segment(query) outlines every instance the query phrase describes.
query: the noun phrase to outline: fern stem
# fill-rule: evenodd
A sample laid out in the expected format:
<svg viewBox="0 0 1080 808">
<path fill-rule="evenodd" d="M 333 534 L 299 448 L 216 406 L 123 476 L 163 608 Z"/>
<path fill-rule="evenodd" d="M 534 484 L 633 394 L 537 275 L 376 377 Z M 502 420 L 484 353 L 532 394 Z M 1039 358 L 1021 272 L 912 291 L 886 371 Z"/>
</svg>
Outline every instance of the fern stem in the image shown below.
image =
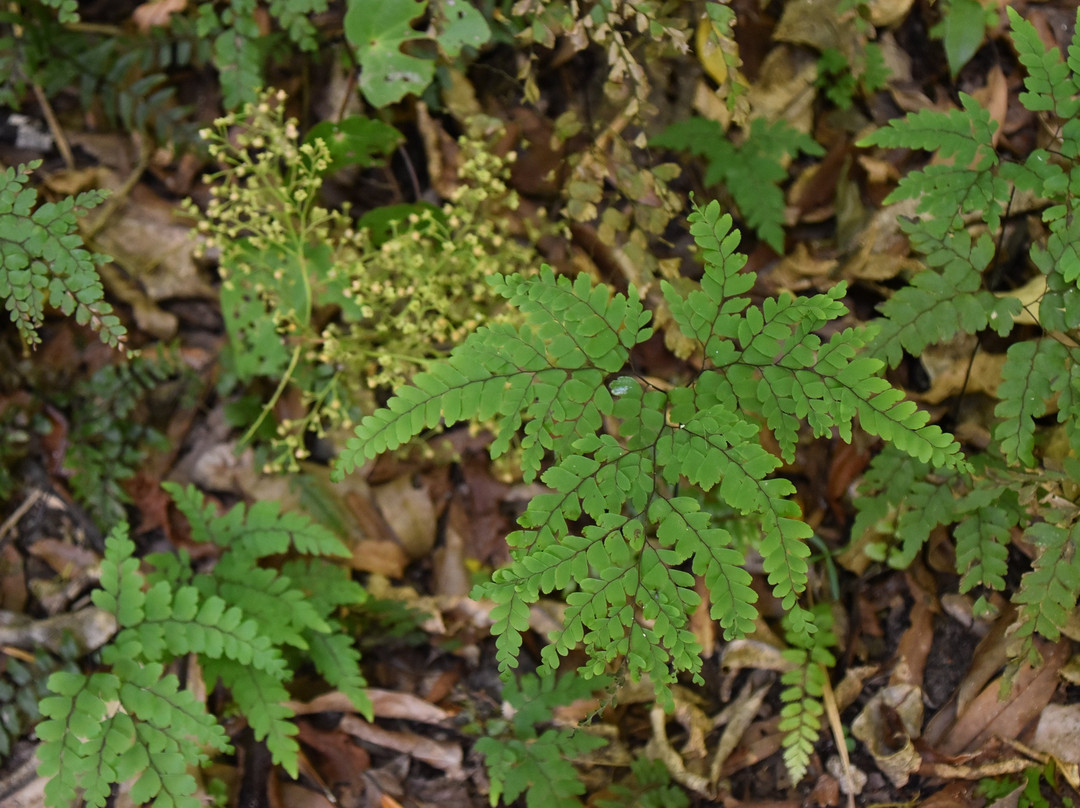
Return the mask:
<svg viewBox="0 0 1080 808">
<path fill-rule="evenodd" d="M 243 448 L 253 437 L 269 413 L 276 405 L 289 382 L 298 364 L 302 351 L 302 345 L 298 344 L 294 349 L 289 365 L 283 374 L 281 379 L 270 399 L 264 406 L 259 415 L 240 439 L 238 448 Z"/>
</svg>

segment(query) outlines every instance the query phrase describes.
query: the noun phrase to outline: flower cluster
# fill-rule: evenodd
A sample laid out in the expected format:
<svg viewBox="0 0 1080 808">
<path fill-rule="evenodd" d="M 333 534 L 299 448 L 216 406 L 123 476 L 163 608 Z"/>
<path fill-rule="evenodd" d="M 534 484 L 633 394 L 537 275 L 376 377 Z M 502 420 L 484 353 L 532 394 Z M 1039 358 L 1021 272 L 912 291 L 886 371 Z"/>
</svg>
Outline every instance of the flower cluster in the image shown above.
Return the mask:
<svg viewBox="0 0 1080 808">
<path fill-rule="evenodd" d="M 222 308 L 230 338 L 230 357 L 235 378 L 246 385 L 264 379 L 277 386 L 248 435 L 254 434 L 289 389 L 299 391 L 303 416 L 278 420 L 276 466 L 306 456 L 305 435 L 350 427 L 357 416 L 371 407 L 373 388 L 401 386 L 429 362 L 441 357 L 497 312 L 500 299 L 485 280 L 496 273 L 531 273 L 536 266 L 535 231 L 522 238 L 517 196 L 507 185 L 511 159 L 494 155 L 485 141 L 463 138 L 458 186 L 442 207 L 416 205 L 377 236 L 356 225 L 347 211 L 331 211 L 318 204 L 323 179 L 331 164 L 328 148 L 319 138 L 302 144 L 296 121 L 284 117 L 284 93 L 263 93 L 258 102 L 218 120 L 201 134 L 219 169 L 205 178 L 212 184 L 210 201 L 201 213 L 190 202 L 187 208 L 197 216 L 205 248 L 218 251 L 222 283 Z"/>
</svg>

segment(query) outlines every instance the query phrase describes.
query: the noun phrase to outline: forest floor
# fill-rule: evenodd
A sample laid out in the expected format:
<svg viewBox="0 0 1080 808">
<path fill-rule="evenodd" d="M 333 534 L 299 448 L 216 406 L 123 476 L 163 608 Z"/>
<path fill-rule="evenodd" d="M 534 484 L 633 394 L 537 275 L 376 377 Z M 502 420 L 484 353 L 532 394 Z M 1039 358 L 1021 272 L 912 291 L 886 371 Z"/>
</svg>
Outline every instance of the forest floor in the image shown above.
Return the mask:
<svg viewBox="0 0 1080 808">
<path fill-rule="evenodd" d="M 428 447 L 383 458 L 338 483 L 329 478 L 334 439 L 319 444 L 298 473 L 263 475 L 255 449 L 239 446 L 238 397 L 223 384 L 225 333 L 213 260 L 199 257 L 182 200 L 208 201 L 207 155 L 108 127 L 71 92 L 53 96 L 48 110 L 31 95 L 21 111 L 41 128 L 43 146 L 0 145 L 4 166 L 43 159 L 33 180 L 48 199 L 99 187 L 115 191 L 117 204 L 92 236 L 95 249 L 118 257 L 102 270 L 107 294 L 130 330 L 130 345 L 147 353 L 167 345 L 185 368 L 153 388 L 125 419 L 153 425 L 165 439 L 139 449 L 129 477 L 98 490 L 71 461 L 73 441 L 101 447 L 101 463 L 128 464 L 108 447 L 112 403 L 87 380 L 119 357 L 69 318 L 50 316 L 40 346 L 24 355 L 10 326 L 0 336 L 0 411 L 29 413 L 19 450 L 10 452 L 11 491 L 0 507 L 0 677 L 15 658 L 30 664 L 39 648 L 58 658 L 65 630 L 85 649 L 102 645 L 101 626 L 82 622 L 114 510 L 98 508 L 102 499 L 119 495 L 141 552 L 183 548 L 207 558 L 161 488 L 163 480 L 195 485 L 220 507 L 271 500 L 339 524 L 353 556 L 347 563 L 372 596 L 366 630 L 358 638 L 375 714 L 371 723 L 301 679 L 295 693 L 303 758 L 298 782 L 281 773 L 238 718 L 224 719 L 239 751 L 206 770 L 227 784 L 230 805 L 299 807 L 488 806 L 489 779 L 473 746 L 476 734 L 504 713 L 487 604 L 469 598 L 470 581 L 508 560 L 505 537 L 537 488 L 487 457 L 488 432 L 459 428 L 431 437 Z M 580 700 L 553 716 L 560 727 L 585 720 L 611 743 L 578 763 L 586 790 L 580 804 L 599 807 L 636 756 L 660 757 L 695 805 L 780 807 L 861 805 L 981 808 L 1072 805 L 1080 760 L 1080 706 L 1069 640 L 1046 646 L 1042 668 L 1024 670 L 1012 692 L 998 699 L 1008 607 L 991 623 L 972 618 L 971 599 L 959 594 L 949 531 L 938 529 L 911 566 L 899 571 L 871 561 L 851 546 L 852 494 L 878 445 L 859 435 L 852 446 L 836 440 L 801 440 L 796 461 L 782 468 L 819 540 L 815 568 L 836 597 L 840 644 L 830 686 L 836 726 L 825 725 L 804 781 L 790 784 L 780 754 L 778 673 L 786 664 L 764 636 L 727 644 L 704 615 L 692 625 L 703 647 L 705 685 L 679 684 L 674 715 L 657 714 L 650 689 L 624 685 L 614 705 Z M 1001 149 L 1021 158 L 1039 141 L 1040 119 L 1017 102 L 1023 79 L 1004 27 L 1004 3 L 987 3 L 995 16 L 963 70 L 951 77 L 942 42 L 927 33 L 938 12 L 925 2 L 871 2 L 883 21 L 872 34 L 893 74 L 883 86 L 840 110 L 816 79 L 819 54 L 848 30 L 808 0 L 786 4 L 734 0 L 736 40 L 752 104 L 813 137 L 823 154 L 786 164 L 783 254 L 745 228 L 755 297 L 823 291 L 842 276 L 850 282 L 853 319 L 871 319 L 874 305 L 900 284 L 915 260 L 883 198 L 922 154 L 857 148 L 858 137 L 909 110 L 955 108 L 958 90 L 977 97 L 1003 129 Z M 523 219 L 542 209 L 560 221 L 565 165 L 597 142 L 595 129 L 612 111 L 602 89 L 611 67 L 598 50 L 578 50 L 565 41 L 530 51 L 539 98 L 526 103 L 519 75 L 523 51 L 508 42 L 486 50 L 447 84 L 439 110 L 411 101 L 395 106 L 391 120 L 407 137 L 386 164 L 339 177 L 325 189 L 329 204 L 351 201 L 357 208 L 446 197 L 462 157 L 454 142 L 467 112 L 481 110 L 506 126 L 502 149 L 520 153 L 511 176 Z M 973 344 L 959 341 L 902 364 L 890 377 L 939 420 L 951 420 L 964 393 L 992 389 L 994 368 L 973 360 Z M 716 81 L 691 43 L 688 53 L 649 62 L 651 134 L 692 113 L 714 114 Z M 625 251 L 608 242 L 596 223 L 576 221 L 538 245 L 544 260 L 564 272 L 586 270 L 622 289 L 635 280 Z M 306 57 L 268 72 L 305 128 L 334 115 L 352 88 L 327 61 Z M 33 775 L 32 726 L 23 721 L 0 773 L 0 805 L 40 806 L 42 782 Z M 1066 49 L 1075 24 L 1076 2 L 1011 2 L 1051 45 Z M 702 167 L 682 154 L 628 147 L 639 172 L 669 160 L 686 164 L 673 190 L 706 201 L 725 191 L 706 185 Z M 192 69 L 171 76 L 200 127 L 219 114 L 212 71 Z M 82 3 L 83 21 L 138 31 L 154 3 Z M 656 378 L 677 378 L 687 367 L 657 337 L 636 356 L 643 371 Z M 558 603 L 536 606 L 522 654 L 525 668 L 536 663 L 546 630 L 559 623 Z M 686 254 L 685 218 L 679 215 L 656 242 L 668 257 Z M 579 134 L 554 142 L 557 118 L 571 110 L 587 125 Z M 19 725 L 16 695 L 0 688 L 0 719 Z M 756 570 L 766 621 L 780 615 Z M 285 396 L 275 415 L 294 416 L 302 402 Z M 632 121 L 619 135 L 630 142 L 639 125 Z M 836 751 L 840 727 L 848 760 Z M 274 388 L 248 390 L 265 401 Z"/>
</svg>

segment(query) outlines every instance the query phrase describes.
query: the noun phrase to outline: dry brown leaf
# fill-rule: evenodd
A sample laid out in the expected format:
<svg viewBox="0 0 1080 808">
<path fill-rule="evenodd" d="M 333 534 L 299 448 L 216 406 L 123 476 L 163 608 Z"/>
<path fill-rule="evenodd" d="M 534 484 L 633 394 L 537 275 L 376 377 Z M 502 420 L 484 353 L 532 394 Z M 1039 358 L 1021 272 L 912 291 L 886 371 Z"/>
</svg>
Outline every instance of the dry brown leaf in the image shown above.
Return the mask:
<svg viewBox="0 0 1080 808">
<path fill-rule="evenodd" d="M 784 45 L 772 49 L 763 63 L 758 81 L 748 90 L 747 97 L 751 110 L 751 117 L 763 117 L 770 121 L 784 120 L 802 132 L 811 132 L 813 123 L 813 106 L 816 95 L 817 62 L 809 50 Z"/>
<path fill-rule="evenodd" d="M 112 614 L 94 606 L 38 620 L 30 619 L 24 615 L 0 612 L 0 645 L 28 648 L 44 647 L 55 653 L 59 653 L 66 634 L 70 634 L 81 654 L 96 650 L 110 640 L 117 630 L 116 618 Z"/>
<path fill-rule="evenodd" d="M 760 710 L 761 706 L 773 683 L 771 676 L 769 681 L 755 689 L 752 681 L 747 681 L 734 701 L 723 710 L 727 720 L 723 732 L 714 752 L 710 770 L 710 779 L 714 784 L 718 782 L 724 765 L 737 747 Z"/>
<path fill-rule="evenodd" d="M 909 590 L 913 598 L 913 602 L 909 618 L 910 624 L 901 636 L 895 656 L 896 662 L 889 681 L 891 685 L 910 685 L 921 688 L 927 659 L 933 642 L 934 628 L 934 614 L 939 611 L 935 600 L 915 583 L 916 576 L 908 574 Z"/>
<path fill-rule="evenodd" d="M 756 722 L 747 728 L 740 745 L 724 764 L 720 773 L 721 777 L 728 777 L 761 761 L 778 752 L 781 748 L 785 733 L 778 731 L 779 716 Z M 793 805 L 801 805 L 801 801 L 796 801 Z"/>
<path fill-rule="evenodd" d="M 701 653 L 704 658 L 711 658 L 715 651 L 716 645 L 716 623 L 710 615 L 710 599 L 709 590 L 702 576 L 695 576 L 695 592 L 700 596 L 700 601 L 690 616 L 689 627 L 701 647 Z"/>
<path fill-rule="evenodd" d="M 388 483 L 372 488 L 372 494 L 380 511 L 409 557 L 414 560 L 426 557 L 431 551 L 435 543 L 437 523 L 437 515 L 426 486 L 416 487 L 408 477 L 402 476 Z"/>
<path fill-rule="evenodd" d="M 452 527 L 447 526 L 444 535 L 443 545 L 433 551 L 433 590 L 435 595 L 444 598 L 453 598 L 466 597 L 472 588 L 468 569 L 466 565 L 466 543 L 460 533 Z"/>
<path fill-rule="evenodd" d="M 362 539 L 349 543 L 352 553 L 349 564 L 353 570 L 376 573 L 391 578 L 402 578 L 410 559 L 403 548 L 397 542 L 383 539 Z"/>
<path fill-rule="evenodd" d="M 141 33 L 147 33 L 153 26 L 168 26 L 172 14 L 182 11 L 187 7 L 187 0 L 150 0 L 138 6 L 132 13 L 132 20 Z"/>
<path fill-rule="evenodd" d="M 955 722 L 938 746 L 938 751 L 949 756 L 977 749 L 993 736 L 1010 739 L 1019 737 L 1021 731 L 1045 708 L 1058 687 L 1058 672 L 1068 657 L 1070 645 L 1066 642 L 1051 643 L 1039 642 L 1039 649 L 1043 657 L 1043 665 L 1037 669 L 1024 665 L 1016 675 L 1010 698 L 1003 702 L 999 700 L 1000 681 L 996 680 L 987 685 L 963 713 L 959 713 Z"/>
<path fill-rule="evenodd" d="M 757 670 L 768 670 L 782 672 L 793 670 L 795 666 L 783 656 L 781 649 L 761 641 L 748 639 L 739 639 L 725 644 L 720 662 L 725 673 L 730 675 L 746 668 Z"/>
<path fill-rule="evenodd" d="M 45 561 L 53 570 L 65 578 L 71 577 L 77 572 L 98 564 L 100 560 L 99 555 L 89 548 L 81 547 L 54 538 L 44 537 L 35 541 L 27 550 L 30 554 Z"/>
<path fill-rule="evenodd" d="M 368 688 L 366 692 L 372 704 L 374 716 L 386 718 L 399 718 L 432 724 L 437 724 L 451 717 L 451 713 L 425 700 L 406 693 L 376 688 Z M 338 690 L 321 695 L 307 702 L 288 702 L 290 708 L 299 715 L 327 712 L 355 713 L 356 709 L 349 698 Z"/>
<path fill-rule="evenodd" d="M 982 805 L 984 799 L 977 794 L 975 784 L 963 781 L 951 782 L 919 804 L 919 808 L 975 808 Z"/>
<path fill-rule="evenodd" d="M 446 772 L 447 776 L 457 779 L 462 779 L 466 776 L 462 766 L 464 757 L 461 747 L 457 744 L 424 737 L 411 732 L 388 730 L 370 723 L 354 715 L 344 715 L 339 725 L 340 729 L 365 742 L 403 753 Z"/>
<path fill-rule="evenodd" d="M 780 260 L 771 270 L 768 277 L 770 282 L 780 288 L 792 291 L 800 291 L 814 287 L 814 278 L 826 278 L 838 267 L 838 261 L 833 258 L 818 259 L 811 255 L 805 243 L 799 242 L 791 252 Z"/>
<path fill-rule="evenodd" d="M 976 90 L 971 94 L 981 105 L 989 111 L 991 119 L 998 124 L 992 136 L 992 143 L 995 148 L 998 146 L 1001 135 L 1003 131 L 1008 107 L 1009 93 L 1007 80 L 1000 66 L 995 64 L 989 70 L 987 74 L 987 84 L 982 88 Z"/>
<path fill-rule="evenodd" d="M 961 713 L 967 710 L 969 704 L 991 679 L 1007 662 L 1005 635 L 1015 618 L 1015 610 L 1011 605 L 1001 613 L 989 631 L 976 647 L 967 673 L 957 689 L 956 700 L 957 711 Z"/>
<path fill-rule="evenodd" d="M 974 344 L 969 348 L 965 339 L 941 345 L 929 345 L 920 355 L 920 359 L 931 380 L 930 388 L 923 392 L 909 392 L 910 396 L 915 400 L 936 404 L 961 393 L 995 395 L 1001 380 L 1001 371 L 1005 361 L 1005 354 L 993 354 L 975 350 Z"/>
<path fill-rule="evenodd" d="M 783 14 L 772 36 L 777 41 L 806 45 L 820 52 L 829 49 L 838 50 L 851 61 L 861 58 L 865 46 L 857 31 L 855 15 L 841 14 L 839 10 L 840 0 L 790 0 L 784 4 Z"/>
<path fill-rule="evenodd" d="M 923 712 L 922 689 L 914 684 L 898 684 L 889 686 L 875 694 L 851 724 L 851 733 L 864 744 L 873 757 L 879 769 L 898 787 L 903 787 L 911 776 L 920 767 L 921 757 L 914 747 L 913 739 L 918 737 L 921 730 Z"/>
<path fill-rule="evenodd" d="M 359 804 L 359 799 L 363 794 L 364 779 L 361 775 L 371 767 L 370 755 L 365 749 L 355 743 L 349 735 L 339 729 L 319 730 L 307 721 L 298 721 L 298 740 L 318 755 L 307 755 L 306 774 L 321 785 L 328 793 L 335 792 L 347 804 Z"/>
<path fill-rule="evenodd" d="M 914 0 L 868 0 L 871 23 L 879 27 L 889 27 L 902 21 L 907 15 L 913 4 Z"/>
</svg>

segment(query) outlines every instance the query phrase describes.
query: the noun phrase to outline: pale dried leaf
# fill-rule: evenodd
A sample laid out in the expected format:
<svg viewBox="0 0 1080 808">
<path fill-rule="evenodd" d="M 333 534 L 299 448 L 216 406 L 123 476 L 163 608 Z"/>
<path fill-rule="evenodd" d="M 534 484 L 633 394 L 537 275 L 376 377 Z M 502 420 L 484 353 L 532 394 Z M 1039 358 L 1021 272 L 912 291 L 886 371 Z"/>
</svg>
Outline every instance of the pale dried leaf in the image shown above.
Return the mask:
<svg viewBox="0 0 1080 808">
<path fill-rule="evenodd" d="M 878 767 L 896 787 L 903 787 L 911 776 L 920 766 L 921 758 L 912 741 L 920 735 L 923 713 L 922 688 L 912 684 L 898 684 L 887 687 L 875 694 L 852 723 L 851 732 L 858 739 L 864 743 Z"/>
<path fill-rule="evenodd" d="M 466 775 L 462 768 L 463 754 L 461 747 L 457 744 L 426 738 L 411 732 L 387 730 L 366 721 L 354 715 L 349 714 L 342 717 L 338 728 L 365 742 L 403 753 L 446 772 L 447 776 L 463 779 Z"/>
<path fill-rule="evenodd" d="M 187 5 L 187 0 L 150 0 L 138 6 L 132 13 L 132 20 L 141 33 L 147 33 L 153 26 L 168 26 L 171 15 L 184 10 Z"/>
<path fill-rule="evenodd" d="M 436 536 L 437 516 L 427 487 L 415 487 L 409 478 L 403 476 L 383 485 L 372 488 L 372 493 L 381 513 L 394 532 L 408 556 L 413 560 L 427 557 L 434 545 Z"/>
</svg>

